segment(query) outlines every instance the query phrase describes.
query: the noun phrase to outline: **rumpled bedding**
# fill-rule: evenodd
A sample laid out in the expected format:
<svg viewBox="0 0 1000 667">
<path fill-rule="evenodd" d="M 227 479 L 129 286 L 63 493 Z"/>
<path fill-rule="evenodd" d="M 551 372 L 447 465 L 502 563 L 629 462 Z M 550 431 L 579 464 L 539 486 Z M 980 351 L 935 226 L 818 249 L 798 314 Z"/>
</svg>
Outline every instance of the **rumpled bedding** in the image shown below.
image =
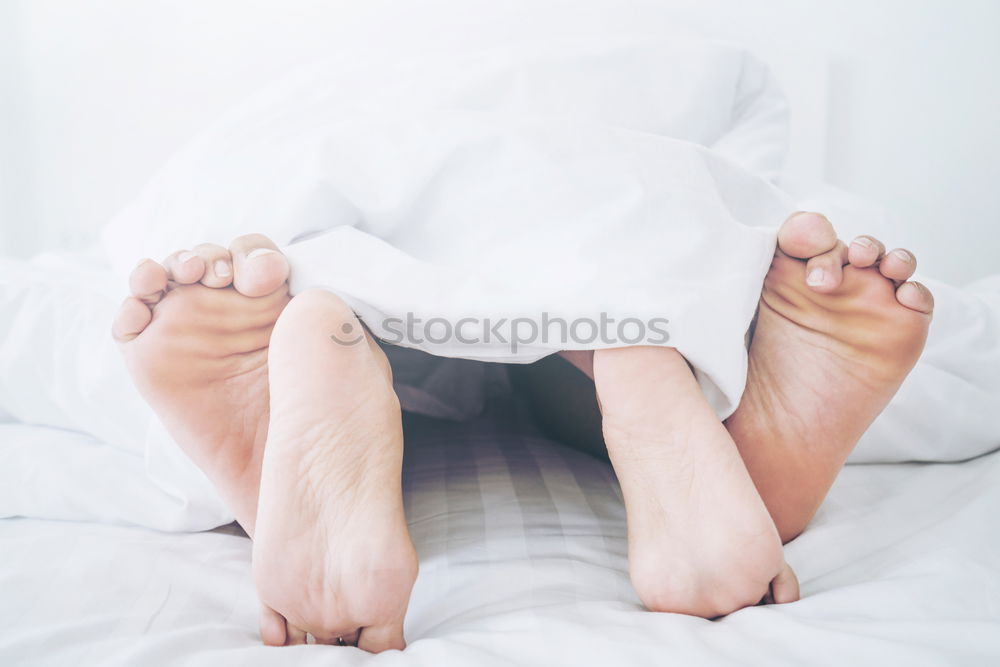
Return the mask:
<svg viewBox="0 0 1000 667">
<path fill-rule="evenodd" d="M 122 283 L 95 252 L 85 256 L 50 254 L 30 261 L 0 260 L 0 409 L 11 421 L 0 435 L 0 515 L 131 524 L 171 531 L 207 530 L 234 519 L 208 480 L 182 453 L 131 384 L 119 351 L 109 335 L 110 323 L 122 295 Z M 1000 409 L 1000 275 L 961 289 L 924 279 L 936 295 L 936 314 L 924 354 L 891 403 L 864 436 L 849 460 L 854 463 L 919 461 L 942 462 L 966 460 L 1000 448 L 1000 428 L 995 417 Z M 449 358 L 431 372 L 414 355 L 424 354 L 402 348 L 388 348 L 399 375 L 396 389 L 409 411 L 457 420 L 482 410 L 489 388 L 504 383 L 501 366 Z M 446 405 L 435 401 L 455 379 L 462 382 L 463 402 Z M 67 437 L 51 438 L 30 425 L 41 425 L 65 431 Z"/>
<path fill-rule="evenodd" d="M 632 590 L 627 574 L 625 516 L 619 490 L 609 464 L 539 437 L 513 415 L 502 413 L 477 421 L 411 425 L 404 474 L 404 495 L 410 530 L 422 564 L 406 618 L 407 650 L 376 655 L 321 645 L 274 649 L 260 645 L 249 539 L 230 529 L 176 535 L 135 527 L 13 519 L 0 521 L 0 663 L 14 665 L 374 665 L 499 667 L 509 665 L 993 665 L 1000 662 L 1000 539 L 994 518 L 1000 498 L 1000 452 L 958 464 L 848 465 L 807 532 L 786 547 L 786 556 L 801 578 L 803 599 L 795 604 L 747 608 L 718 621 L 644 611 Z M 23 426 L 32 447 L 58 449 L 68 432 Z M 0 424 L 0 442 L 18 439 Z"/>
<path fill-rule="evenodd" d="M 735 408 L 746 380 L 745 337 L 774 248 L 775 228 L 793 208 L 793 201 L 769 181 L 781 167 L 787 132 L 787 107 L 765 67 L 740 47 L 676 34 L 658 36 L 609 35 L 600 40 L 561 37 L 415 53 L 404 43 L 376 54 L 334 51 L 329 60 L 308 65 L 236 109 L 172 159 L 131 206 L 106 228 L 103 240 L 110 259 L 124 273 L 142 256 L 159 257 L 206 240 L 224 244 L 247 230 L 264 233 L 282 245 L 292 264 L 291 291 L 320 286 L 343 296 L 378 338 L 445 357 L 526 363 L 562 349 L 590 349 L 635 344 L 668 344 L 680 350 L 694 367 L 705 395 L 722 418 Z"/>
<path fill-rule="evenodd" d="M 665 40 L 618 35 L 599 42 L 569 38 L 430 51 L 422 59 L 408 58 L 402 45 L 361 61 L 345 56 L 302 69 L 229 114 L 173 159 L 135 202 L 105 229 L 103 246 L 82 254 L 47 254 L 27 263 L 0 259 L 0 411 L 13 420 L 74 431 L 80 436 L 43 445 L 30 433 L 0 448 L 0 515 L 129 523 L 172 531 L 209 529 L 233 520 L 207 479 L 187 460 L 132 387 L 108 330 L 135 260 L 258 230 L 282 244 L 292 263 L 292 291 L 322 285 L 346 297 L 377 335 L 388 318 L 412 316 L 453 324 L 463 318 L 536 320 L 542 314 L 567 320 L 661 316 L 669 319 L 670 340 L 696 365 L 705 394 L 723 416 L 738 402 L 745 377 L 744 337 L 773 248 L 775 228 L 796 201 L 815 200 L 809 191 L 782 192 L 770 183 L 781 164 L 786 108 L 763 66 L 738 47 L 679 36 Z M 1000 276 L 962 290 L 928 280 L 937 297 L 937 313 L 923 358 L 885 412 L 864 437 L 850 461 L 956 461 L 1000 447 L 995 415 L 1000 404 Z M 404 341 L 389 347 L 401 402 L 408 411 L 456 421 L 480 413 L 498 367 L 471 359 L 525 362 L 559 349 L 602 347 L 606 343 L 537 338 L 513 348 L 509 328 L 504 342 Z M 826 195 L 820 208 L 849 223 L 861 214 Z"/>
<path fill-rule="evenodd" d="M 738 401 L 745 365 L 743 337 L 773 245 L 773 229 L 807 192 L 784 193 L 771 184 L 782 162 L 785 105 L 762 67 L 737 47 L 684 38 L 651 40 L 619 36 L 600 43 L 568 38 L 432 50 L 417 60 L 400 44 L 360 61 L 348 53 L 303 70 L 223 118 L 169 164 L 139 199 L 106 229 L 103 248 L 84 254 L 48 254 L 26 262 L 0 259 L 0 452 L 0 626 L 0 662 L 52 664 L 271 663 L 520 664 L 807 663 L 887 664 L 996 663 L 999 538 L 992 523 L 998 501 L 1000 381 L 1000 275 L 961 289 L 925 279 L 937 296 L 936 318 L 923 357 L 886 410 L 865 435 L 810 528 L 785 551 L 803 583 L 804 600 L 790 606 L 748 608 L 719 622 L 643 612 L 628 582 L 622 498 L 607 464 L 545 440 L 517 415 L 478 415 L 504 389 L 502 374 L 467 359 L 526 361 L 574 344 L 413 344 L 445 357 L 431 361 L 418 350 L 390 347 L 402 402 L 411 411 L 453 420 L 407 429 L 406 510 L 422 566 L 407 621 L 408 651 L 377 656 L 313 646 L 275 651 L 259 646 L 247 539 L 229 528 L 189 535 L 228 524 L 233 518 L 205 476 L 186 459 L 130 384 L 108 329 L 134 260 L 258 230 L 281 243 L 293 263 L 293 289 L 327 286 L 349 300 L 374 330 L 390 317 L 527 317 L 662 316 L 670 319 L 672 340 L 696 365 L 705 394 L 722 416 Z M 818 208 L 849 224 L 853 213 L 828 200 Z M 856 465 L 904 461 L 950 464 Z"/>
</svg>

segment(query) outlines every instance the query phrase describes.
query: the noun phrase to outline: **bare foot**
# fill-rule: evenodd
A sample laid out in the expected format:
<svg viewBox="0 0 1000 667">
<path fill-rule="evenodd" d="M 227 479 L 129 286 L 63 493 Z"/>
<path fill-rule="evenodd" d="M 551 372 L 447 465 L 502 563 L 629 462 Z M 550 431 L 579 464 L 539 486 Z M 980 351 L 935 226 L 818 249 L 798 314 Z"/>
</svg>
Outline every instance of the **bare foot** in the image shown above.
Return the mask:
<svg viewBox="0 0 1000 667">
<path fill-rule="evenodd" d="M 130 296 L 123 304 L 112 326 L 113 337 L 119 342 L 133 381 L 180 447 L 209 477 L 248 534 L 254 536 L 262 460 L 269 419 L 267 350 L 273 325 L 289 300 L 287 284 L 288 263 L 269 239 L 258 234 L 237 238 L 228 249 L 209 244 L 200 245 L 192 251 L 177 251 L 161 264 L 148 260 L 141 261 L 130 275 Z M 262 610 L 262 627 L 285 626 L 285 621 L 267 608 Z M 289 626 L 285 633 L 291 643 L 305 643 L 305 632 Z"/>
<path fill-rule="evenodd" d="M 629 563 L 632 582 L 643 603 L 652 611 L 668 611 L 713 618 L 759 602 L 766 597 L 780 603 L 798 599 L 798 583 L 784 561 L 778 533 L 746 470 L 731 437 L 705 399 L 685 359 L 673 348 L 633 347 L 593 352 L 592 371 L 603 416 L 604 441 L 622 487 L 628 519 Z"/>
<path fill-rule="evenodd" d="M 303 629 L 324 643 L 354 644 L 371 652 L 404 647 L 403 621 L 417 570 L 417 556 L 407 530 L 402 501 L 401 478 L 403 442 L 400 406 L 394 391 L 388 361 L 346 304 L 331 293 L 310 289 L 296 296 L 279 317 L 270 342 L 270 424 L 265 451 L 253 555 L 255 579 L 262 602 L 288 620 L 288 625 Z M 261 627 L 265 643 L 281 645 L 289 641 L 281 618 L 276 615 Z"/>
<path fill-rule="evenodd" d="M 899 249 L 886 254 L 883 244 L 870 237 L 860 237 L 848 246 L 838 240 L 831 224 L 820 214 L 802 213 L 791 217 L 779 231 L 778 249 L 764 285 L 750 351 L 748 382 L 739 407 L 726 424 L 785 542 L 800 534 L 819 506 L 855 444 L 898 389 L 923 349 L 933 309 L 933 297 L 923 285 L 906 281 L 917 267 L 913 254 Z"/>
<path fill-rule="evenodd" d="M 261 461 L 268 423 L 267 348 L 274 323 L 287 302 L 288 263 L 265 236 L 249 235 L 235 240 L 229 249 L 207 244 L 171 255 L 162 265 L 147 259 L 138 264 L 130 277 L 131 296 L 124 302 L 111 328 L 119 343 L 134 383 L 178 444 L 215 485 L 248 533 L 253 534 Z"/>
</svg>

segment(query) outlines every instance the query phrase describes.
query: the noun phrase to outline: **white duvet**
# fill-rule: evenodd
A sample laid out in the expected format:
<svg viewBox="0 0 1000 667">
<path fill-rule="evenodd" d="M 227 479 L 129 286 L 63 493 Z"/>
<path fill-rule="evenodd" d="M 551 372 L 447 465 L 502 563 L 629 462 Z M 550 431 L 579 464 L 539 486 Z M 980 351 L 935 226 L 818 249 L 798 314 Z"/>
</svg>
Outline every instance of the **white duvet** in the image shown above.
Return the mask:
<svg viewBox="0 0 1000 667">
<path fill-rule="evenodd" d="M 735 408 L 745 383 L 745 337 L 774 248 L 774 229 L 792 209 L 792 202 L 767 180 L 780 169 L 787 132 L 787 105 L 762 64 L 736 46 L 668 33 L 653 38 L 610 34 L 601 39 L 561 37 L 415 52 L 405 40 L 377 53 L 337 52 L 327 61 L 310 65 L 233 111 L 170 161 L 142 195 L 104 231 L 105 245 L 114 264 L 124 271 L 142 256 L 160 257 L 207 240 L 223 243 L 246 231 L 264 232 L 285 248 L 292 264 L 292 291 L 318 285 L 341 294 L 380 339 L 447 357 L 524 362 L 564 349 L 590 349 L 634 344 L 668 344 L 679 349 L 694 366 L 706 396 L 723 418 Z"/>
</svg>

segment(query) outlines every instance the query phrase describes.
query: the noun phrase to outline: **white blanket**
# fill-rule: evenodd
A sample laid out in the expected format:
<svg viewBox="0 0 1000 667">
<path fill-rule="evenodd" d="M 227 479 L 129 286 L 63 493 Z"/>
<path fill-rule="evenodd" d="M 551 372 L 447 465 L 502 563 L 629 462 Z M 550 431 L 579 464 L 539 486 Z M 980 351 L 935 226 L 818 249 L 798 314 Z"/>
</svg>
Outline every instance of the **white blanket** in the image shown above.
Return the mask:
<svg viewBox="0 0 1000 667">
<path fill-rule="evenodd" d="M 774 248 L 774 229 L 792 209 L 792 202 L 767 181 L 781 166 L 787 129 L 786 105 L 763 66 L 738 47 L 665 33 L 656 39 L 611 34 L 600 40 L 550 37 L 481 48 L 470 45 L 415 55 L 404 43 L 382 52 L 346 52 L 306 68 L 237 109 L 173 159 L 132 206 L 107 228 L 104 236 L 111 260 L 124 271 L 141 256 L 159 257 L 206 240 L 223 243 L 248 230 L 263 232 L 285 246 L 292 263 L 292 292 L 316 285 L 340 293 L 380 339 L 448 357 L 526 362 L 563 349 L 590 349 L 635 344 L 672 345 L 692 363 L 707 397 L 722 418 L 735 408 L 745 383 L 745 337 Z"/>
</svg>

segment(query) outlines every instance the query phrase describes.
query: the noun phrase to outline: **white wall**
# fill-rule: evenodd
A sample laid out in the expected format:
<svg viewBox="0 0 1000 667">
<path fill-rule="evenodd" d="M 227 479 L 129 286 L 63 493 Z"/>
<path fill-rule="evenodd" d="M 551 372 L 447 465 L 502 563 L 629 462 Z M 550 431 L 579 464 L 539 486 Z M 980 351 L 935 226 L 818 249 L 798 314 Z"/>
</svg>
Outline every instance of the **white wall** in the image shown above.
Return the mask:
<svg viewBox="0 0 1000 667">
<path fill-rule="evenodd" d="M 85 241 L 128 200 L 174 148 L 222 110 L 296 62 L 326 51 L 342 25 L 349 0 L 209 0 L 197 3 L 162 0 L 4 0 L 0 12 L 0 252 L 18 254 Z M 831 183 L 884 203 L 898 222 L 877 231 L 916 250 L 927 273 L 959 283 L 1000 269 L 1000 134 L 993 125 L 1000 116 L 1000 42 L 993 34 L 1000 23 L 1000 2 L 989 0 L 841 0 L 663 0 L 691 23 L 756 46 L 781 72 L 796 71 L 790 94 L 801 101 L 795 169 L 822 172 Z M 803 68 L 815 68 L 815 84 L 830 100 L 826 115 L 815 105 L 816 91 L 804 92 Z"/>
<path fill-rule="evenodd" d="M 831 55 L 826 179 L 833 184 L 883 203 L 898 222 L 885 230 L 888 242 L 914 247 L 927 274 L 960 283 L 1000 270 L 1000 38 L 1000 2 L 987 0 L 761 0 L 685 0 L 686 11 L 705 24 L 736 37 L 745 36 L 761 46 L 780 44 L 786 49 L 819 49 Z"/>
</svg>

